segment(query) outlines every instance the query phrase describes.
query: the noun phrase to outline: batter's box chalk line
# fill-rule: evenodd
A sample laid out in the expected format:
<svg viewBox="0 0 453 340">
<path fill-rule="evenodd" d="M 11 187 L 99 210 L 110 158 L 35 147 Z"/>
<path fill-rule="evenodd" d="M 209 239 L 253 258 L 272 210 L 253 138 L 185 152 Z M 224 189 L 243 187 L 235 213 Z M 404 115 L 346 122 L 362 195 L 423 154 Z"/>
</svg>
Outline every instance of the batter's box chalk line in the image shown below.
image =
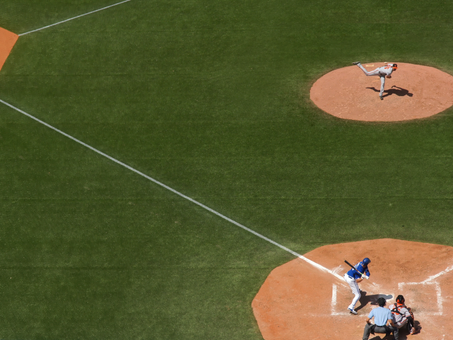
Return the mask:
<svg viewBox="0 0 453 340">
<path fill-rule="evenodd" d="M 453 266 L 449 266 L 444 271 L 429 277 L 425 280 L 421 282 L 404 282 L 398 283 L 398 295 L 400 294 L 405 295 L 407 301 L 416 301 L 422 294 L 424 299 L 428 298 L 428 300 L 434 293 L 437 303 L 429 307 L 424 306 L 424 310 L 417 311 L 417 315 L 443 315 L 443 300 L 441 287 L 439 283 L 436 279 L 452 271 L 453 271 Z M 332 284 L 331 315 L 349 315 L 349 312 L 345 311 L 344 305 L 340 308 L 337 306 L 338 302 L 338 295 L 339 287 L 348 290 L 345 285 Z M 382 296 L 388 300 L 392 298 L 395 294 L 372 294 L 378 297 Z"/>
<path fill-rule="evenodd" d="M 333 284 L 332 287 L 331 313 L 332 316 L 347 315 L 351 314 L 346 309 L 346 305 L 338 306 L 338 294 L 340 286 L 345 293 L 345 295 L 350 293 L 350 286 Z M 371 302 L 377 303 L 377 299 L 380 297 L 384 297 L 387 300 L 392 299 L 394 295 L 390 294 L 375 293 L 371 292 L 368 296 Z"/>
<path fill-rule="evenodd" d="M 417 297 L 423 294 L 423 298 L 429 298 L 434 293 L 436 297 L 437 304 L 431 306 L 431 308 L 425 306 L 424 310 L 418 311 L 417 310 L 417 314 L 422 315 L 443 315 L 443 301 L 441 289 L 439 282 L 424 282 L 418 283 L 414 282 L 406 283 L 398 283 L 398 288 L 402 295 L 404 295 L 407 300 L 412 301 L 417 301 Z M 421 294 L 418 292 L 414 293 L 415 290 L 420 291 L 421 289 Z"/>
</svg>

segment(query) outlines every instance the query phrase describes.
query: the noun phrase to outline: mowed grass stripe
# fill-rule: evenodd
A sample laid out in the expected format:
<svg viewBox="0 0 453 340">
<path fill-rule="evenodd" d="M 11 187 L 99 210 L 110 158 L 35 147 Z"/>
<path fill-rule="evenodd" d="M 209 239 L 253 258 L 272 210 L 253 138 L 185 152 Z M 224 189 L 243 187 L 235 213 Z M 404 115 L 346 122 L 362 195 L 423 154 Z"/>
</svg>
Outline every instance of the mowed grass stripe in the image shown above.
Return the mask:
<svg viewBox="0 0 453 340">
<path fill-rule="evenodd" d="M 325 244 L 386 237 L 418 241 L 451 244 L 452 194 L 451 162 L 453 128 L 451 111 L 430 120 L 393 125 L 373 125 L 340 121 L 327 116 L 312 106 L 307 95 L 311 82 L 323 73 L 356 60 L 402 60 L 450 69 L 451 5 L 435 6 L 417 2 L 410 9 L 404 2 L 379 9 L 379 15 L 355 1 L 346 4 L 327 1 L 313 3 L 296 1 L 280 2 L 198 1 L 178 2 L 137 0 L 114 10 L 92 15 L 20 40 L 0 77 L 1 98 L 150 175 L 302 254 Z M 11 331 L 0 334 L 1 338 L 92 339 L 262 339 L 249 304 L 270 271 L 293 256 L 214 215 L 93 153 L 47 129 L 36 129 L 35 122 L 13 111 L 0 117 L 7 124 L 1 129 L 5 203 L 11 210 L 2 217 L 4 262 L 14 268 L 2 283 L 4 288 L 4 323 Z M 120 0 L 77 1 L 73 5 L 54 0 L 44 3 L 6 0 L 4 27 L 22 33 Z M 24 272 L 23 263 L 40 268 L 57 265 L 77 268 L 81 265 L 118 267 L 120 272 L 91 270 L 86 274 Z M 61 296 L 55 303 L 41 296 Z M 43 172 L 60 170 L 55 178 Z M 41 135 L 33 135 L 33 126 Z"/>
<path fill-rule="evenodd" d="M 63 23 L 89 15 L 94 13 L 99 12 L 124 3 L 131 1 L 132 0 L 126 0 L 119 2 L 99 9 L 88 12 L 74 17 L 52 24 L 36 29 L 23 33 L 19 34 L 19 36 L 23 36 L 32 33 L 46 29 Z"/>
<path fill-rule="evenodd" d="M 16 107 L 0 99 L 0 102 L 7 106 L 28 117 L 51 129 L 83 146 L 112 161 L 145 178 L 177 195 L 193 203 L 227 221 L 262 239 L 299 258 L 307 262 L 317 268 L 321 270 L 329 273 L 341 280 L 341 276 L 337 274 L 317 263 L 276 242 L 253 230 L 235 221 L 199 202 L 189 197 L 153 178 L 112 157 L 66 133 L 52 126 Z"/>
</svg>

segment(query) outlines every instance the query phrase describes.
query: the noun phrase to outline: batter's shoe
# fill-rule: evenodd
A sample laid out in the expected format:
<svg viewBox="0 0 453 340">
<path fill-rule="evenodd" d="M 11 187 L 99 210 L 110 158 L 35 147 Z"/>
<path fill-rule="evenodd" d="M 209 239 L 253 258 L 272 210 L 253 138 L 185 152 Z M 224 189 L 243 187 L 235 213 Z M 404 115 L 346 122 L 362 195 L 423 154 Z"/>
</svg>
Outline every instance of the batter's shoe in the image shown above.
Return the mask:
<svg viewBox="0 0 453 340">
<path fill-rule="evenodd" d="M 380 100 L 383 100 L 383 98 L 384 97 L 380 96 Z"/>
<path fill-rule="evenodd" d="M 352 63 L 353 65 L 357 65 L 361 63 L 358 61 Z"/>
<path fill-rule="evenodd" d="M 348 308 L 349 312 L 352 314 L 357 315 L 358 313 L 353 309 Z"/>
<path fill-rule="evenodd" d="M 411 331 L 410 331 L 409 335 L 414 335 L 416 332 L 417 331 L 415 327 L 412 327 Z"/>
</svg>

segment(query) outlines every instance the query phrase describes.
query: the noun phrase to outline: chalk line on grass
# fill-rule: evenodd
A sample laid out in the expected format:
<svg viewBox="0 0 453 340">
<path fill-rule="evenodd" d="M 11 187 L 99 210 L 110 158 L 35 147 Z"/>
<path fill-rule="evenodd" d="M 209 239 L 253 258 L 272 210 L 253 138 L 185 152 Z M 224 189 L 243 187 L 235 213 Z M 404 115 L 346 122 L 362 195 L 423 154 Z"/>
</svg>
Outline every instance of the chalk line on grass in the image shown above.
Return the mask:
<svg viewBox="0 0 453 340">
<path fill-rule="evenodd" d="M 120 161 L 89 145 L 66 133 L 41 120 L 26 112 L 0 99 L 0 102 L 12 109 L 30 118 L 43 125 L 68 138 L 85 147 L 106 158 L 147 179 L 156 184 L 181 197 L 193 203 L 219 217 L 268 242 L 306 262 L 318 269 L 334 276 L 339 280 L 344 281 L 342 277 L 336 273 L 292 250 L 249 228 L 227 217 L 220 213 L 197 201 L 164 184 L 161 182 L 143 173 Z"/>
<path fill-rule="evenodd" d="M 125 0 L 120 2 L 119 2 L 102 8 L 85 13 L 68 19 L 49 25 L 36 29 L 20 34 L 17 35 L 22 36 L 48 28 L 73 20 L 79 18 L 110 8 L 130 1 L 132 0 Z"/>
</svg>

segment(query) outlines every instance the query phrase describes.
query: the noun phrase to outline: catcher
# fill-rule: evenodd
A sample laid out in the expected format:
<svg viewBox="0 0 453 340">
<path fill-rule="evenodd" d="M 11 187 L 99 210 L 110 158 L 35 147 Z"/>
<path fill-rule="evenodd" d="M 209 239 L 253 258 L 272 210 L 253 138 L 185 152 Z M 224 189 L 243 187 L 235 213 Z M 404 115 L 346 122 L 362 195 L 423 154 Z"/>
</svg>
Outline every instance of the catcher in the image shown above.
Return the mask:
<svg viewBox="0 0 453 340">
<path fill-rule="evenodd" d="M 414 316 L 410 307 L 405 306 L 405 300 L 403 295 L 398 295 L 395 303 L 389 306 L 394 318 L 395 322 L 395 326 L 399 329 L 406 327 L 410 335 L 416 334 L 416 330 Z"/>
</svg>

